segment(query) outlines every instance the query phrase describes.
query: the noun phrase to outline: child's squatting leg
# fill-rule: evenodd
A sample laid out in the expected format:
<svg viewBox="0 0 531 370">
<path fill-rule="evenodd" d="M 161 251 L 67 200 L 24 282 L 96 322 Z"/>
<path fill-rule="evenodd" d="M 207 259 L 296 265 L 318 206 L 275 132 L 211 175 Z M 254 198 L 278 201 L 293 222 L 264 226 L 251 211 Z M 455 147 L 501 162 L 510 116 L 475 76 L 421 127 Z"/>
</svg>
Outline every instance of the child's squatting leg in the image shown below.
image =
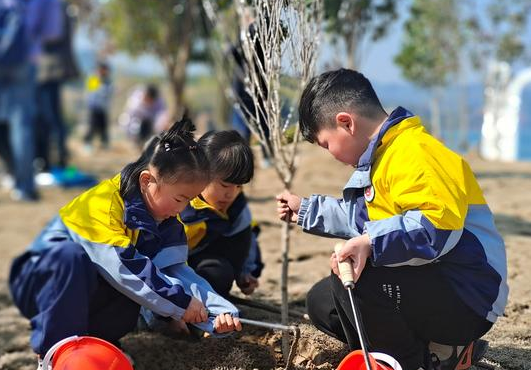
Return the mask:
<svg viewBox="0 0 531 370">
<path fill-rule="evenodd" d="M 63 242 L 42 252 L 27 252 L 14 261 L 10 276 L 10 288 L 15 302 L 24 316 L 30 319 L 32 328 L 31 346 L 35 352 L 43 356 L 51 346 L 60 340 L 73 335 L 93 335 L 115 343 L 120 338 L 135 327 L 139 310 L 138 305 L 111 287 L 99 276 L 95 266 L 80 245 L 72 242 Z"/>
<path fill-rule="evenodd" d="M 390 354 L 400 362 L 405 370 L 416 370 L 423 365 L 428 354 L 427 346 L 430 341 L 452 345 L 465 345 L 487 333 L 492 324 L 478 315 L 463 303 L 440 274 L 437 265 L 423 265 L 425 266 L 382 268 L 366 267 L 357 284 L 354 293 L 357 298 L 370 350 Z M 358 341 L 348 293 L 337 276 L 333 275 L 329 278 L 336 308 L 349 345 L 353 349 L 359 349 Z M 317 297 L 307 303 L 310 312 Z"/>
</svg>

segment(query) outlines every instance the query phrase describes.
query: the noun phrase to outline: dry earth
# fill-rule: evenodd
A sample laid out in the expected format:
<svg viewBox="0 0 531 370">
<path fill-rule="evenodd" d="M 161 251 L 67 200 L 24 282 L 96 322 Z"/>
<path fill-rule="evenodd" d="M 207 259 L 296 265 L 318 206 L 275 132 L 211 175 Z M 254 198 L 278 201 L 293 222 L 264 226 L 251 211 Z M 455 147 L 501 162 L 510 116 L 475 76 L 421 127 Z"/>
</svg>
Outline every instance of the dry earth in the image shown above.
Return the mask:
<svg viewBox="0 0 531 370">
<path fill-rule="evenodd" d="M 487 361 L 498 369 L 531 369 L 531 163 L 488 163 L 471 155 L 469 160 L 477 176 L 496 218 L 496 222 L 506 241 L 509 265 L 509 282 L 511 290 L 506 314 L 487 336 L 491 346 L 486 356 Z M 229 339 L 218 340 L 209 338 L 194 341 L 188 338 L 170 338 L 159 334 L 140 331 L 129 335 L 123 341 L 124 348 L 135 358 L 137 370 L 178 369 L 271 369 L 283 366 L 279 354 L 280 333 L 246 326 L 243 332 Z M 11 260 L 24 249 L 59 208 L 83 189 L 42 188 L 43 199 L 37 204 L 22 204 L 11 202 L 6 191 L 0 191 L 0 214 L 2 218 L 0 225 L 0 293 L 0 370 L 35 370 L 36 360 L 29 347 L 29 322 L 21 316 L 11 302 L 6 283 Z M 280 249 L 280 223 L 276 220 L 274 195 L 282 189 L 273 168 L 258 171 L 256 178 L 246 189 L 254 216 L 262 227 L 260 242 L 266 264 L 260 287 L 252 298 L 274 304 L 279 303 Z M 289 289 L 293 309 L 304 310 L 304 295 L 316 281 L 328 274 L 328 257 L 333 244 L 331 240 L 310 236 L 295 229 L 290 257 Z M 351 169 L 336 162 L 324 151 L 304 143 L 298 160 L 299 168 L 293 190 L 302 195 L 317 193 L 339 195 L 341 188 L 350 175 Z M 297 369 L 333 369 L 347 352 L 342 344 L 319 333 L 306 323 L 300 322 L 302 335 L 295 360 Z M 80 168 L 95 174 L 101 179 L 111 176 L 137 155 L 126 143 L 116 142 L 110 151 L 97 151 L 89 156 L 73 148 L 73 162 Z M 250 318 L 279 321 L 278 315 L 244 307 L 242 314 Z"/>
</svg>

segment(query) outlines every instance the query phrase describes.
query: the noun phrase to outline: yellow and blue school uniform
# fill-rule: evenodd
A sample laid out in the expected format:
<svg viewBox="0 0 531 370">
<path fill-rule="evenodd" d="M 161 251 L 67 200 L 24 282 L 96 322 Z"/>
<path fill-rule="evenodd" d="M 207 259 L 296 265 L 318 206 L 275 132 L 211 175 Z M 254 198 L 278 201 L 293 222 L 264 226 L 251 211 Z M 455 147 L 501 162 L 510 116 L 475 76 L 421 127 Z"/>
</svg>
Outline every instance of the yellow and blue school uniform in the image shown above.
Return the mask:
<svg viewBox="0 0 531 370">
<path fill-rule="evenodd" d="M 371 264 L 376 267 L 415 266 L 437 263 L 443 276 L 459 296 L 475 313 L 491 322 L 503 314 L 508 295 L 506 257 L 504 243 L 495 226 L 493 217 L 470 167 L 464 160 L 426 132 L 419 118 L 400 106 L 385 121 L 378 135 L 372 139 L 368 147 L 360 158 L 356 169 L 344 188 L 342 200 L 317 194 L 302 200 L 298 223 L 305 231 L 320 235 L 348 239 L 366 232 L 369 236 L 372 244 Z"/>
<path fill-rule="evenodd" d="M 137 304 L 135 322 L 140 305 L 159 315 L 179 320 L 187 308 L 192 296 L 200 300 L 214 316 L 223 313 L 238 314 L 237 309 L 230 303 L 216 294 L 207 282 L 186 265 L 188 250 L 184 229 L 175 216 L 157 224 L 149 213 L 139 192 L 124 199 L 120 195 L 120 174 L 83 193 L 61 209 L 58 216 L 48 224 L 26 253 L 15 261 L 11 270 L 10 285 L 15 301 L 25 316 L 31 318 L 34 331 L 32 335 L 32 346 L 38 354 L 67 335 L 86 335 L 90 325 L 87 308 L 94 297 L 88 296 L 94 291 L 93 286 L 98 285 L 98 279 L 102 279 L 123 296 Z M 213 332 L 213 316 L 207 323 L 196 324 L 201 330 Z M 70 286 L 79 286 L 80 281 L 88 288 L 71 291 Z M 119 316 L 106 318 L 111 326 L 114 320 L 121 320 Z M 53 256 L 53 268 L 44 265 Z M 53 281 L 53 285 L 47 284 L 46 279 Z M 61 292 L 70 289 L 68 293 Z"/>
<path fill-rule="evenodd" d="M 225 213 L 216 209 L 199 196 L 191 200 L 189 204 L 184 211 L 180 213 L 179 218 L 183 224 L 190 250 L 189 252 L 191 257 L 211 248 L 216 248 L 216 242 L 222 238 L 227 239 L 234 238 L 235 241 L 238 235 L 245 232 L 250 232 L 250 244 L 248 248 L 248 254 L 244 260 L 241 273 L 249 273 L 258 278 L 264 266 L 261 259 L 261 255 L 257 239 L 260 230 L 258 225 L 252 218 L 245 195 L 240 193 Z"/>
</svg>

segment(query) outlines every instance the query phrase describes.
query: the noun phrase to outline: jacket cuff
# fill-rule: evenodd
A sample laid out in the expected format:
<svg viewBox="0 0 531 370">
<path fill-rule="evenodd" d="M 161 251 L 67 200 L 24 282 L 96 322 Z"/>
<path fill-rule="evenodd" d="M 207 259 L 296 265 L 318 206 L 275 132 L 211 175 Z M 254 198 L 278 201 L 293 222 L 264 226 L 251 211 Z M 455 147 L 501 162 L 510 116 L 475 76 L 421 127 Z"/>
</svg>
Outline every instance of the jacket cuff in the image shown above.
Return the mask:
<svg viewBox="0 0 531 370">
<path fill-rule="evenodd" d="M 307 198 L 302 198 L 298 214 L 297 225 L 303 227 L 303 221 L 306 213 L 309 207 L 310 203 L 309 199 Z"/>
</svg>

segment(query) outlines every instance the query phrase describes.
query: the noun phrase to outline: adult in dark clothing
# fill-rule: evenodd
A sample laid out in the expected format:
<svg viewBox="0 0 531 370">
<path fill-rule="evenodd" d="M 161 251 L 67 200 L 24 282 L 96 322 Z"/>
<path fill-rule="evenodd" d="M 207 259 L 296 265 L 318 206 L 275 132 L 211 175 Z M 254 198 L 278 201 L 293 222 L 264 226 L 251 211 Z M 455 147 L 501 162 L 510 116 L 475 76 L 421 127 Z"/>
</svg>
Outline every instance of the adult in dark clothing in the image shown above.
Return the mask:
<svg viewBox="0 0 531 370">
<path fill-rule="evenodd" d="M 249 144 L 251 133 L 245 122 L 256 115 L 256 108 L 252 98 L 246 90 L 245 82 L 246 68 L 253 67 L 254 63 L 249 62 L 244 55 L 242 43 L 242 35 L 239 39 L 238 43 L 231 48 L 231 53 L 235 62 L 235 68 L 233 76 L 232 88 L 234 93 L 237 98 L 237 102 L 241 105 L 240 109 L 233 108 L 231 120 L 232 126 Z M 269 128 L 267 122 L 267 117 L 264 106 L 264 102 L 267 98 L 268 92 L 266 84 L 256 66 L 258 76 L 259 76 L 261 95 L 264 97 L 257 102 L 261 108 L 259 111 L 260 126 L 267 138 L 269 137 Z M 255 26 L 252 22 L 248 29 L 251 40 L 254 40 L 254 50 L 256 50 L 257 63 L 264 64 L 264 54 L 263 49 L 256 34 Z M 265 147 L 261 145 L 263 157 L 267 161 L 269 161 L 269 157 Z M 260 97 L 260 92 L 256 90 L 255 95 Z"/>
<path fill-rule="evenodd" d="M 72 52 L 72 32 L 74 24 L 74 19 L 68 10 L 68 4 L 62 2 L 63 31 L 62 36 L 55 40 L 44 43 L 41 54 L 38 60 L 37 91 L 36 157 L 42 159 L 42 167 L 43 171 L 49 171 L 51 166 L 55 165 L 61 168 L 66 166 L 68 159 L 68 152 L 66 143 L 67 137 L 67 128 L 63 119 L 61 99 L 61 89 L 63 84 L 68 81 L 79 77 L 78 69 Z M 57 152 L 57 161 L 52 161 L 50 157 L 50 150 L 52 141 L 56 144 Z"/>
</svg>

